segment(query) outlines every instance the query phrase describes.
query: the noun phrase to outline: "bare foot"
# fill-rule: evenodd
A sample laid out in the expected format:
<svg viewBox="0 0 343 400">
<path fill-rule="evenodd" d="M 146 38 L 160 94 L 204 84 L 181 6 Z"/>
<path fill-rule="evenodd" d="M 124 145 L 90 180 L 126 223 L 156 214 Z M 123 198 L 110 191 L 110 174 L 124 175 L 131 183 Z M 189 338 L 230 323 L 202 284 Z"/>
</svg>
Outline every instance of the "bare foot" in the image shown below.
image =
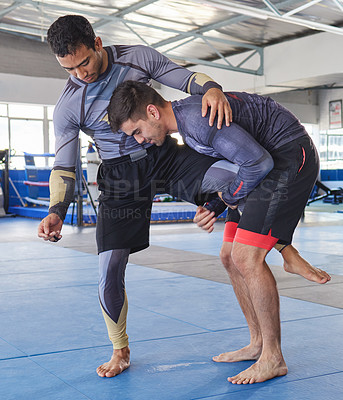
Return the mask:
<svg viewBox="0 0 343 400">
<path fill-rule="evenodd" d="M 247 369 L 243 371 L 237 375 L 233 377 L 229 377 L 228 381 L 234 384 L 251 384 L 259 382 L 263 382 L 278 376 L 282 376 L 287 374 L 288 370 L 284 360 L 276 362 L 275 360 L 266 360 L 264 361 L 260 358 L 257 362 Z"/>
<path fill-rule="evenodd" d="M 260 356 L 262 349 L 262 347 L 258 346 L 254 347 L 251 345 L 249 345 L 241 349 L 235 351 L 223 353 L 218 356 L 214 356 L 212 359 L 216 362 L 235 362 L 251 360 L 257 360 Z"/>
<path fill-rule="evenodd" d="M 290 273 L 299 275 L 310 281 L 312 281 L 320 284 L 324 284 L 331 280 L 331 276 L 329 274 L 322 270 L 313 266 L 304 259 L 301 256 L 294 248 L 295 251 L 290 252 L 287 255 L 287 261 L 285 256 L 284 267 L 285 271 Z M 287 246 L 282 253 L 286 251 L 290 246 Z"/>
<path fill-rule="evenodd" d="M 128 346 L 122 349 L 114 350 L 110 361 L 103 364 L 97 368 L 97 374 L 101 377 L 106 377 L 110 378 L 120 374 L 121 373 L 130 366 L 130 350 Z"/>
</svg>

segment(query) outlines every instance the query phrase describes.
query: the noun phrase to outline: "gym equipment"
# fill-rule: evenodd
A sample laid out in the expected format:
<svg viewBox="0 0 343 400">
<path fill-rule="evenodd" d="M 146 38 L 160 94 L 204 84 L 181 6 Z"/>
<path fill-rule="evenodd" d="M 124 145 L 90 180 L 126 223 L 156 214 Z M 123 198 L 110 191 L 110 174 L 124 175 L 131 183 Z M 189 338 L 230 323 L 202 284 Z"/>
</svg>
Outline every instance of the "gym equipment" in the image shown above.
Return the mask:
<svg viewBox="0 0 343 400">
<path fill-rule="evenodd" d="M 38 168 L 35 164 L 35 157 L 54 157 L 54 154 L 47 153 L 39 154 L 28 153 L 24 153 L 25 165 L 25 179 L 24 184 L 28 186 L 28 195 L 25 199 L 27 203 L 38 204 L 38 205 L 49 206 L 49 198 L 39 198 L 39 187 L 49 187 L 49 181 L 39 181 L 38 172 Z"/>
<path fill-rule="evenodd" d="M 333 204 L 338 204 L 343 203 L 343 188 L 339 187 L 340 188 L 331 189 L 321 182 L 321 181 L 317 180 L 315 186 L 316 188 L 317 186 L 317 193 L 320 188 L 325 193 L 321 195 L 316 195 L 311 199 L 307 202 L 308 205 L 316 201 L 324 199 L 322 201 Z"/>
</svg>

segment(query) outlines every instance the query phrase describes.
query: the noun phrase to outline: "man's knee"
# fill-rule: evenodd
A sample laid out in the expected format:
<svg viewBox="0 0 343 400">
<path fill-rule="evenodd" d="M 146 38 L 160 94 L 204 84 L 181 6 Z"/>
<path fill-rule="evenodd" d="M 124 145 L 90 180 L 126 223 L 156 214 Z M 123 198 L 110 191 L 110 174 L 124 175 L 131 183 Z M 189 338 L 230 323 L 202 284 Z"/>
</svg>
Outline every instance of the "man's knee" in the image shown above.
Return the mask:
<svg viewBox="0 0 343 400">
<path fill-rule="evenodd" d="M 223 264 L 227 269 L 232 267 L 233 266 L 233 262 L 231 254 L 232 250 L 232 243 L 230 242 L 223 242 L 220 252 L 220 258 Z"/>
<path fill-rule="evenodd" d="M 99 254 L 99 289 L 104 292 L 110 288 L 113 291 L 121 291 L 124 287 L 124 281 L 125 271 L 128 260 L 130 249 L 114 249 Z"/>
<path fill-rule="evenodd" d="M 232 247 L 231 254 L 232 260 L 234 264 L 241 274 L 245 276 L 251 273 L 256 273 L 259 268 L 264 268 L 264 260 L 266 255 L 268 251 L 262 248 L 257 247 L 244 244 L 238 242 L 234 242 Z"/>
</svg>

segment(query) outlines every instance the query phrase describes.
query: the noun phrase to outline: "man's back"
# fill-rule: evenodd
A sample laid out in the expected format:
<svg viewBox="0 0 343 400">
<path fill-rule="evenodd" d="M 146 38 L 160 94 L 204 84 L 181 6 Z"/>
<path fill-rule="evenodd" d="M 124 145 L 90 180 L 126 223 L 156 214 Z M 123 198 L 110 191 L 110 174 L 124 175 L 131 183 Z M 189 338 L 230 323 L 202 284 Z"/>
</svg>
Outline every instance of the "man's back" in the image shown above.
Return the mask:
<svg viewBox="0 0 343 400">
<path fill-rule="evenodd" d="M 227 127 L 222 128 L 232 132 L 232 135 L 240 135 L 240 132 L 236 125 L 248 132 L 262 147 L 269 151 L 276 149 L 293 140 L 307 134 L 304 128 L 296 117 L 282 106 L 270 98 L 243 92 L 229 92 L 225 93 L 229 100 L 232 110 L 234 123 Z M 191 137 L 198 143 L 199 149 L 201 144 L 210 146 L 211 137 L 216 133 L 215 123 L 213 128 L 210 130 L 205 117 L 202 121 L 199 117 L 201 113 L 201 99 L 197 96 L 191 96 L 173 103 L 173 109 L 177 119 L 180 133 Z M 211 154 L 209 152 L 201 151 L 207 154 Z"/>
<path fill-rule="evenodd" d="M 261 145 L 269 151 L 273 150 L 295 139 L 307 134 L 300 122 L 291 112 L 275 101 L 268 97 L 242 92 L 225 92 L 226 95 L 232 104 L 233 114 L 233 120 L 252 135 Z"/>
</svg>

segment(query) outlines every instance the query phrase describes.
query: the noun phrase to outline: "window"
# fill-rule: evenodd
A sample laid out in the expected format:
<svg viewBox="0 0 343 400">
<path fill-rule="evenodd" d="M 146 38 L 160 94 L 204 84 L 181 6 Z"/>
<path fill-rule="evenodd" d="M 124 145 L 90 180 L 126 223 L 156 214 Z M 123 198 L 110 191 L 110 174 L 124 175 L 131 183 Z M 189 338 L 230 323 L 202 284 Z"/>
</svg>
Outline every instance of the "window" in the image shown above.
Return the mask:
<svg viewBox="0 0 343 400">
<path fill-rule="evenodd" d="M 343 129 L 337 129 L 333 130 L 323 131 L 320 134 L 320 153 L 321 169 L 339 169 L 343 168 Z"/>
<path fill-rule="evenodd" d="M 0 116 L 7 116 L 7 104 L 0 104 Z"/>
<path fill-rule="evenodd" d="M 14 150 L 16 155 L 21 155 L 25 152 L 30 153 L 44 153 L 43 126 L 43 121 L 25 120 L 11 119 L 10 122 L 11 139 L 11 143 L 12 155 Z M 18 168 L 23 168 L 24 164 L 24 159 L 21 157 L 12 157 L 12 165 Z M 37 166 L 44 166 L 45 162 L 44 158 L 38 158 L 35 160 Z"/>
<path fill-rule="evenodd" d="M 343 160 L 343 135 L 327 135 L 328 144 L 327 147 L 328 156 L 328 160 L 332 161 L 337 160 Z"/>
<path fill-rule="evenodd" d="M 21 104 L 10 104 L 0 103 L 0 149 L 10 148 L 10 156 L 11 168 L 23 169 L 25 165 L 23 154 L 25 152 L 38 154 L 43 153 L 54 153 L 54 142 L 52 118 L 53 114 L 54 106 L 33 105 Z M 53 159 L 44 157 L 35 159 L 37 166 L 52 166 Z"/>
<path fill-rule="evenodd" d="M 11 156 L 10 158 L 11 168 L 24 169 L 25 167 L 24 153 L 31 153 L 36 154 L 49 153 L 53 154 L 55 151 L 55 144 L 54 127 L 52 119 L 53 118 L 54 106 L 31 105 L 23 104 L 10 104 L 0 103 L 0 150 L 9 148 Z M 37 167 L 52 167 L 54 162 L 54 157 L 35 157 L 35 163 Z M 82 157 L 86 155 L 89 143 L 92 139 L 81 131 L 80 138 L 82 150 Z"/>
<path fill-rule="evenodd" d="M 44 117 L 44 110 L 43 106 L 28 105 L 14 104 L 9 104 L 9 117 L 21 118 L 38 119 L 43 119 Z"/>
<path fill-rule="evenodd" d="M 54 128 L 53 121 L 49 121 L 49 153 L 54 153 L 55 151 L 55 143 Z"/>
<path fill-rule="evenodd" d="M 320 144 L 319 148 L 320 160 L 322 161 L 326 161 L 327 159 L 327 135 L 325 134 L 320 134 Z"/>
<path fill-rule="evenodd" d="M 0 150 L 7 149 L 9 148 L 9 143 L 8 124 L 8 118 L 4 117 L 0 117 Z M 0 113 L 1 115 L 1 111 L 0 109 Z"/>
</svg>

